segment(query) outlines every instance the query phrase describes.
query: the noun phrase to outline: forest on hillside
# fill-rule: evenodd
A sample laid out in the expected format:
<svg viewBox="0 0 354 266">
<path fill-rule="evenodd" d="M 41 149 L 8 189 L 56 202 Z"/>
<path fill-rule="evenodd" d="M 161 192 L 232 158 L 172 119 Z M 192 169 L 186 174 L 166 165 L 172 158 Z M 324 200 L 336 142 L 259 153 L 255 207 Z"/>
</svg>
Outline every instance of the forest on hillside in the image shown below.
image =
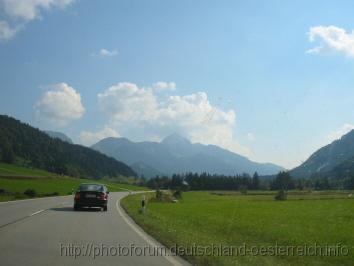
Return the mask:
<svg viewBox="0 0 354 266">
<path fill-rule="evenodd" d="M 40 130 L 32 127 L 8 116 L 0 115 L 0 161 L 8 163 L 14 163 L 46 170 L 55 173 L 77 177 L 93 178 L 98 179 L 105 177 L 130 176 L 136 176 L 136 174 L 130 167 L 123 163 L 89 148 L 79 145 L 73 145 L 56 138 L 52 138 Z"/>
</svg>

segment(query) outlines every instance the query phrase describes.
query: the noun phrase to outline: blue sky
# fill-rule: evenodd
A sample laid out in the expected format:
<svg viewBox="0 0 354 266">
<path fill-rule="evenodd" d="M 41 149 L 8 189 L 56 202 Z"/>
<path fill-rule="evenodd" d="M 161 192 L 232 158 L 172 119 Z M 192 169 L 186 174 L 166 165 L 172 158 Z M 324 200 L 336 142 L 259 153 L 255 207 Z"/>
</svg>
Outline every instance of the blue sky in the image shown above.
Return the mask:
<svg viewBox="0 0 354 266">
<path fill-rule="evenodd" d="M 354 74 L 354 22 L 352 1 L 239 1 L 136 1 L 40 0 L 36 1 L 14 0 L 0 0 L 0 113 L 10 115 L 40 128 L 61 131 L 78 143 L 89 145 L 103 137 L 122 136 L 135 140 L 159 140 L 175 131 L 197 142 L 216 144 L 247 156 L 256 161 L 276 163 L 289 168 L 296 166 L 318 148 L 330 142 L 354 127 Z"/>
</svg>

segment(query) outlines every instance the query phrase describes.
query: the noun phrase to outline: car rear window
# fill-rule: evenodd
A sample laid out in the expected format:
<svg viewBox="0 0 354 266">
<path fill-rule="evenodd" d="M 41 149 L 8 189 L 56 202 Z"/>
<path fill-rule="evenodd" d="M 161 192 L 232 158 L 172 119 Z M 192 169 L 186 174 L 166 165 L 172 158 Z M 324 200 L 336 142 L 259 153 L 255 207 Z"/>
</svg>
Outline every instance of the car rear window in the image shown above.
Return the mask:
<svg viewBox="0 0 354 266">
<path fill-rule="evenodd" d="M 102 185 L 90 184 L 83 184 L 85 185 L 80 185 L 79 190 L 82 191 L 103 191 L 103 187 Z"/>
</svg>

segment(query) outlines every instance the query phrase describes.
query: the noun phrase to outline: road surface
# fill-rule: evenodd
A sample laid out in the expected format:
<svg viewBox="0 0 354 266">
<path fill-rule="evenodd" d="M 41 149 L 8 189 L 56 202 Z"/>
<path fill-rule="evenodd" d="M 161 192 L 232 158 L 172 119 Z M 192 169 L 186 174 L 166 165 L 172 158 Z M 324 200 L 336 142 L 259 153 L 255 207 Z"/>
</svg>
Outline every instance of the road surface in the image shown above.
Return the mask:
<svg viewBox="0 0 354 266">
<path fill-rule="evenodd" d="M 93 210 L 73 211 L 73 196 L 57 197 L 0 203 L 0 265 L 10 266 L 15 265 L 37 266 L 46 265 L 54 266 L 59 265 L 103 265 L 107 266 L 120 265 L 149 265 L 153 266 L 166 265 L 187 265 L 189 264 L 177 256 L 170 256 L 155 247 L 161 245 L 140 230 L 122 210 L 119 206 L 119 199 L 126 195 L 126 192 L 110 193 L 108 212 Z"/>
</svg>

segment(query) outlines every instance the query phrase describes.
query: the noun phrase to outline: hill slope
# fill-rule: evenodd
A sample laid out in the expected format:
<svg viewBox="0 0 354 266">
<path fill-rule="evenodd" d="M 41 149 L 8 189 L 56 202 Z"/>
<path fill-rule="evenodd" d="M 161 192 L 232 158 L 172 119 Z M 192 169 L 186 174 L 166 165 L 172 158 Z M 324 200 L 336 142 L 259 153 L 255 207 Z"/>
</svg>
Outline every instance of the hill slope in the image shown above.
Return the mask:
<svg viewBox="0 0 354 266">
<path fill-rule="evenodd" d="M 275 174 L 284 168 L 271 164 L 263 164 L 254 162 L 244 157 L 214 145 L 193 144 L 188 140 L 176 134 L 167 137 L 161 142 L 138 142 L 136 143 L 124 138 L 106 138 L 93 145 L 92 148 L 115 158 L 133 166 L 137 170 L 138 174 L 142 174 L 147 177 L 151 177 L 151 173 L 159 172 L 168 175 L 175 173 L 194 172 L 207 172 L 213 174 L 221 174 L 230 175 L 246 173 L 252 174 L 256 171 L 260 174 Z M 143 167 L 136 167 L 137 164 L 145 166 Z M 148 172 L 143 170 L 148 168 Z"/>
<path fill-rule="evenodd" d="M 125 164 L 89 148 L 64 142 L 57 138 L 53 138 L 41 131 L 8 116 L 0 115 L 0 161 L 11 163 L 16 161 L 20 161 L 24 164 L 55 173 L 79 177 L 93 178 L 114 177 L 121 175 L 128 176 L 135 176 L 136 174 L 130 167 Z"/>
<path fill-rule="evenodd" d="M 323 147 L 318 150 L 309 157 L 304 163 L 299 166 L 295 168 L 290 172 L 292 176 L 299 177 L 309 177 L 319 175 L 325 176 L 329 176 L 343 177 L 344 174 L 354 173 L 354 129 L 352 131 L 341 137 L 341 139 L 335 141 L 330 144 Z"/>
</svg>

